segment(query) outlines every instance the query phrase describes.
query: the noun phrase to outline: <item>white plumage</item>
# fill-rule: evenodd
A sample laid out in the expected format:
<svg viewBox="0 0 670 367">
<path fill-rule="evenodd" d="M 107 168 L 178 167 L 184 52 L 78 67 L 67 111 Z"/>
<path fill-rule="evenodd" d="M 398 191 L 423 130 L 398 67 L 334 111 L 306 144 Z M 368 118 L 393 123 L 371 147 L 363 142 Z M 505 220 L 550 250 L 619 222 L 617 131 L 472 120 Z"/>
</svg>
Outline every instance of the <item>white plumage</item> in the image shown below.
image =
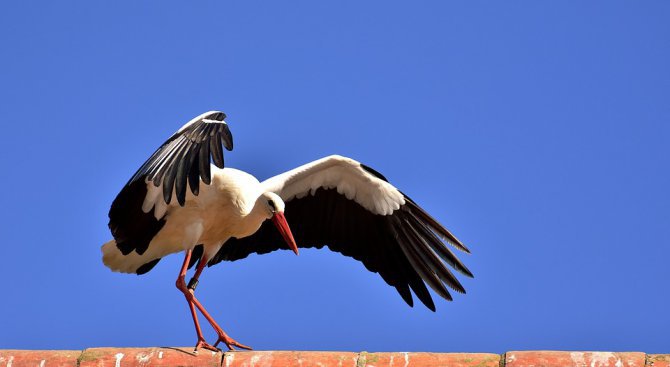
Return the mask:
<svg viewBox="0 0 670 367">
<path fill-rule="evenodd" d="M 330 189 L 334 188 L 348 199 L 353 200 L 374 214 L 389 215 L 394 211 L 399 209 L 405 202 L 403 195 L 392 185 L 372 175 L 363 169 L 360 163 L 352 159 L 336 155 L 331 155 L 296 168 L 263 181 L 262 185 L 265 190 L 277 193 L 285 202 L 295 197 L 301 198 L 309 194 L 314 195 L 317 189 Z"/>
<path fill-rule="evenodd" d="M 255 205 L 261 194 L 262 187 L 257 179 L 245 172 L 230 168 L 220 169 L 212 165 L 211 185 L 202 185 L 198 196 L 187 191 L 185 206 L 180 206 L 173 194 L 173 199 L 169 205 L 162 199 L 162 185 L 156 187 L 150 182 L 146 183 L 147 193 L 142 205 L 142 212 L 153 215 L 157 220 L 165 219 L 165 224 L 151 240 L 147 249 L 142 255 L 134 251 L 124 256 L 116 245 L 114 240 L 107 242 L 103 247 L 103 262 L 114 271 L 134 274 L 140 266 L 173 253 L 185 251 L 193 248 L 197 245 L 203 245 L 206 254 L 210 257 L 214 255 L 225 241 L 232 237 L 245 237 L 254 233 L 268 217 L 260 205 Z"/>
</svg>

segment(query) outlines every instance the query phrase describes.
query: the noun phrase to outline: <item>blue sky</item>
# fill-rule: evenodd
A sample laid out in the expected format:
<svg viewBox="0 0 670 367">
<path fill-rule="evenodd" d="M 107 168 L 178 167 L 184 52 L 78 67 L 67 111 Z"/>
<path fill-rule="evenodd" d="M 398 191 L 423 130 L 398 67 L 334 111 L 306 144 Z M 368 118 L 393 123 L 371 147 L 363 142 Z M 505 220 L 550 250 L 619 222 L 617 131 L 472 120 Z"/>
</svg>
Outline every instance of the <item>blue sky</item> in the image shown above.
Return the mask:
<svg viewBox="0 0 670 367">
<path fill-rule="evenodd" d="M 231 336 L 258 349 L 503 352 L 518 349 L 613 350 L 668 352 L 670 255 L 670 175 L 668 171 L 670 132 L 670 3 L 662 1 L 461 2 L 315 1 L 276 2 L 202 1 L 195 4 L 174 1 L 118 2 L 7 2 L 0 13 L 0 95 L 4 137 L 0 157 L 4 171 L 0 234 L 3 249 L 0 348 L 77 349 L 96 346 L 191 346 L 196 338 L 183 296 L 173 286 L 183 256 L 171 255 L 145 276 L 114 274 L 101 264 L 100 244 L 108 240 L 107 211 L 117 192 L 152 151 L 188 119 L 210 109 L 225 110 L 236 145 L 226 164 L 251 172 L 261 179 L 332 153 L 350 156 L 380 171 L 463 240 L 474 253 L 460 256 L 476 276 L 462 281 L 469 293 L 450 302 L 436 300 L 437 312 L 407 307 L 397 293 L 356 261 L 327 251 L 278 252 L 205 269 L 197 294 Z"/>
</svg>

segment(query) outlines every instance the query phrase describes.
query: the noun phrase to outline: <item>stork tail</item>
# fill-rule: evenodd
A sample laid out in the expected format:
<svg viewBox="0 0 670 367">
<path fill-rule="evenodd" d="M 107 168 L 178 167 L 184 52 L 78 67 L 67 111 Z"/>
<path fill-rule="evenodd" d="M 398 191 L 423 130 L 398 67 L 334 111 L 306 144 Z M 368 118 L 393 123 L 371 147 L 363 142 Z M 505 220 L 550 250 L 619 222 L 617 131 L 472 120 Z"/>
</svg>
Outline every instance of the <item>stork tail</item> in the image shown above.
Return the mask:
<svg viewBox="0 0 670 367">
<path fill-rule="evenodd" d="M 110 240 L 103 245 L 101 249 L 103 254 L 103 263 L 113 271 L 125 273 L 135 273 L 139 275 L 146 273 L 150 270 L 160 261 L 160 257 L 152 259 L 148 257 L 148 252 L 141 255 L 134 251 L 128 254 L 124 255 L 118 247 L 115 240 Z"/>
</svg>

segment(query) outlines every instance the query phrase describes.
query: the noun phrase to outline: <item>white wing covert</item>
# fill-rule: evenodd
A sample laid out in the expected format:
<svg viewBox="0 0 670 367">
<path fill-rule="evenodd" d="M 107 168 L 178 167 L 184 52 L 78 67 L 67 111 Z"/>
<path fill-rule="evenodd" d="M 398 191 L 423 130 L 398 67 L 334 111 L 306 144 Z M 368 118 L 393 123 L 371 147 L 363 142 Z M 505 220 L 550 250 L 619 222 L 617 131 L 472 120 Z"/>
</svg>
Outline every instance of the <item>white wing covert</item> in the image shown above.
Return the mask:
<svg viewBox="0 0 670 367">
<path fill-rule="evenodd" d="M 393 186 L 384 180 L 374 176 L 361 164 L 355 160 L 337 155 L 333 155 L 312 162 L 261 182 L 266 191 L 276 192 L 286 203 L 294 198 L 300 199 L 308 195 L 314 195 L 318 189 L 336 189 L 339 194 L 344 195 L 348 200 L 353 200 L 374 214 L 383 215 L 389 215 L 406 203 L 403 194 Z"/>
</svg>

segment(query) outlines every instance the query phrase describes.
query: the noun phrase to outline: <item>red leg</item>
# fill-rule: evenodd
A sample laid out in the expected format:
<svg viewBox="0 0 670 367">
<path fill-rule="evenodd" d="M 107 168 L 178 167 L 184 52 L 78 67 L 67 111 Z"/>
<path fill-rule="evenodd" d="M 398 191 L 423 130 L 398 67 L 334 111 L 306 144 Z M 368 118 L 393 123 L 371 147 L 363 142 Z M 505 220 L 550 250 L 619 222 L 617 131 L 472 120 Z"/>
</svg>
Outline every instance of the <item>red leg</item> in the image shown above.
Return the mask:
<svg viewBox="0 0 670 367">
<path fill-rule="evenodd" d="M 196 328 L 198 336 L 198 342 L 195 347 L 196 351 L 200 347 L 212 350 L 219 350 L 215 347 L 222 341 L 230 350 L 234 350 L 233 346 L 250 350 L 251 348 L 236 341 L 228 336 L 201 304 L 194 296 L 194 290 L 198 282 L 198 279 L 202 272 L 207 262 L 204 253 L 196 269 L 194 276 L 190 281 L 187 287 L 184 281 L 184 278 L 187 270 L 191 255 L 191 250 L 187 251 L 185 261 L 177 281 L 177 286 L 185 295 L 189 304 Z M 196 307 L 208 321 L 217 333 L 218 337 L 217 341 L 213 346 L 206 343 L 202 335 L 195 311 Z"/>
<path fill-rule="evenodd" d="M 192 299 L 193 297 L 190 291 L 187 287 L 185 281 L 185 276 L 187 272 L 189 263 L 192 255 L 192 250 L 187 250 L 185 256 L 184 262 L 182 266 L 181 270 L 176 282 L 176 287 L 184 294 L 188 304 L 194 323 L 196 330 L 198 341 L 195 347 L 196 352 L 199 347 L 203 347 L 207 349 L 217 350 L 217 348 L 207 344 L 201 330 L 200 326 Z"/>
</svg>

